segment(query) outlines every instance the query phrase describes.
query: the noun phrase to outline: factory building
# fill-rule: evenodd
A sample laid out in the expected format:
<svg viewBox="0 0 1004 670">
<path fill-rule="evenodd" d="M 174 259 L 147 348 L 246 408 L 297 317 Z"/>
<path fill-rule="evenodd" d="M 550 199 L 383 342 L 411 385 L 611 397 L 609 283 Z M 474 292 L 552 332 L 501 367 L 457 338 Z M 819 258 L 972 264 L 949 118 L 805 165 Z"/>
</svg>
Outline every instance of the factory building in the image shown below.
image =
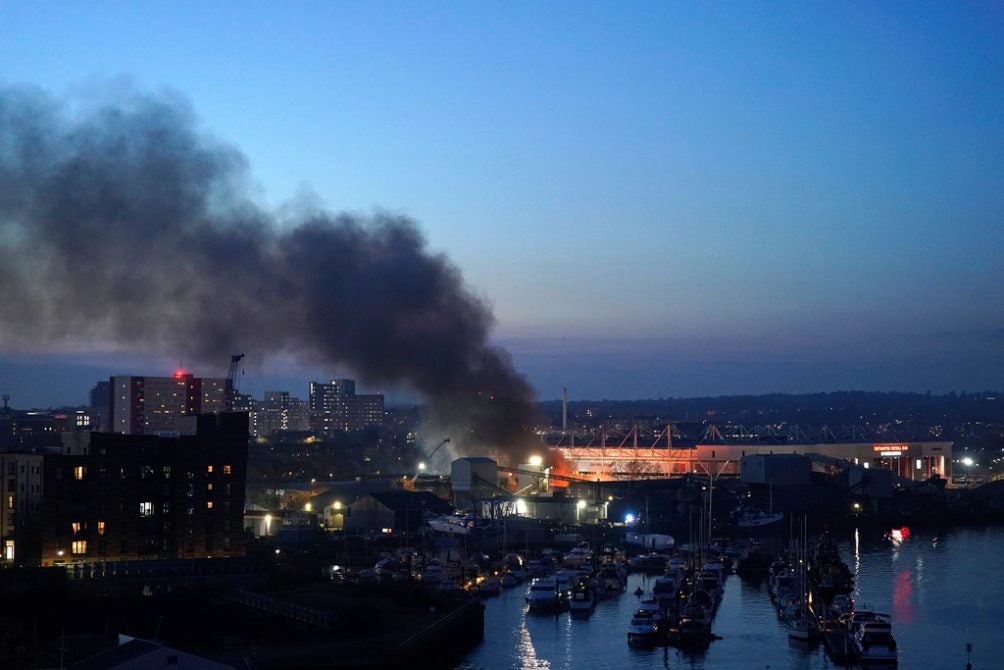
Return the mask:
<svg viewBox="0 0 1004 670">
<path fill-rule="evenodd" d="M 469 507 L 474 499 L 488 498 L 498 495 L 500 491 L 506 493 L 499 485 L 499 477 L 498 464 L 494 459 L 486 457 L 468 457 L 454 460 L 451 464 L 451 480 L 455 506 L 459 508 Z"/>
</svg>

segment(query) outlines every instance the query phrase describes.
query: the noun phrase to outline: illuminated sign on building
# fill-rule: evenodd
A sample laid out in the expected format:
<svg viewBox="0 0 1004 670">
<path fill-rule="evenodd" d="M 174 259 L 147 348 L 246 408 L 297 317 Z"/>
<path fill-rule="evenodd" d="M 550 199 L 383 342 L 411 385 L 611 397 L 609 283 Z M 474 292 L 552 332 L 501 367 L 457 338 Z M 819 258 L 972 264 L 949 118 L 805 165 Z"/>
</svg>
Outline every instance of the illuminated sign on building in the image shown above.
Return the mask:
<svg viewBox="0 0 1004 670">
<path fill-rule="evenodd" d="M 900 445 L 891 444 L 889 445 L 873 445 L 873 451 L 879 452 L 881 457 L 897 457 L 902 455 L 909 450 L 909 445 L 904 444 Z"/>
</svg>

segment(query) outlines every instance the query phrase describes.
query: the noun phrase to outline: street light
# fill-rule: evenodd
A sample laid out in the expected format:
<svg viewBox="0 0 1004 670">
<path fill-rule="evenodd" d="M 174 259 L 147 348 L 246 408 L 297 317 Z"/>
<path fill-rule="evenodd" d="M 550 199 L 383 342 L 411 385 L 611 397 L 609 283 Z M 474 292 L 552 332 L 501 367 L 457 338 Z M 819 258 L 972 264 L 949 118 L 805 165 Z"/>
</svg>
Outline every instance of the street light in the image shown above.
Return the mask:
<svg viewBox="0 0 1004 670">
<path fill-rule="evenodd" d="M 973 475 L 977 465 L 976 460 L 970 456 L 966 456 L 961 459 L 962 465 L 966 467 L 965 476 L 965 483 L 967 486 L 972 485 L 974 479 Z"/>
</svg>

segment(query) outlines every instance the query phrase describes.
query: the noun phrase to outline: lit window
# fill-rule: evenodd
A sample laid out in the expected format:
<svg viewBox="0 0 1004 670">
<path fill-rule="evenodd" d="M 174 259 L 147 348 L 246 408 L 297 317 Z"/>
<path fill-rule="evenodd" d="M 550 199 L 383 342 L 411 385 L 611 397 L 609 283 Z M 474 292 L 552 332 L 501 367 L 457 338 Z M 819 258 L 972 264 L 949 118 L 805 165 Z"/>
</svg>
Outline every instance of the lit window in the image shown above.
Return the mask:
<svg viewBox="0 0 1004 670">
<path fill-rule="evenodd" d="M 71 553 L 74 555 L 83 555 L 87 553 L 87 540 L 74 540 L 71 545 Z"/>
<path fill-rule="evenodd" d="M 84 480 L 86 473 L 86 468 L 83 466 L 77 466 L 73 468 L 73 473 L 74 479 L 79 480 Z"/>
<path fill-rule="evenodd" d="M 98 521 L 97 524 L 97 529 L 98 535 L 104 535 L 105 531 L 105 521 Z"/>
<path fill-rule="evenodd" d="M 78 521 L 76 521 L 71 523 L 72 533 L 75 535 L 79 533 L 81 529 L 81 523 Z"/>
<path fill-rule="evenodd" d="M 213 489 L 213 483 L 209 482 L 211 483 L 207 483 L 207 489 L 208 491 L 212 491 Z"/>
<path fill-rule="evenodd" d="M 213 467 L 212 465 L 208 465 L 207 468 L 207 473 L 209 474 L 213 473 Z"/>
<path fill-rule="evenodd" d="M 223 465 L 223 474 L 226 475 L 230 475 L 231 473 L 231 466 L 229 465 Z"/>
<path fill-rule="evenodd" d="M 9 509 L 14 509 L 14 495 L 10 495 L 8 496 L 7 507 Z"/>
<path fill-rule="evenodd" d="M 140 516 L 144 517 L 148 517 L 153 515 L 153 502 L 142 502 L 139 504 L 140 508 Z"/>
<path fill-rule="evenodd" d="M 207 509 L 212 509 L 213 507 L 213 501 L 207 501 Z"/>
</svg>

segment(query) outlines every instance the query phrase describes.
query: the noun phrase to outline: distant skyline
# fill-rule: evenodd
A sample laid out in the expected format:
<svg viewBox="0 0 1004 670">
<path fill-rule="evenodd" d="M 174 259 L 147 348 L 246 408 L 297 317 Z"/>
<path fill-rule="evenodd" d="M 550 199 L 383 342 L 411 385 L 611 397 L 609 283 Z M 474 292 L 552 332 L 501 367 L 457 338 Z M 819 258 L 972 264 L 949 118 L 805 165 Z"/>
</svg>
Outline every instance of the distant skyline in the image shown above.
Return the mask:
<svg viewBox="0 0 1004 670">
<path fill-rule="evenodd" d="M 784 388 L 768 389 L 754 385 L 744 389 L 732 384 L 726 392 L 722 377 L 727 378 L 727 365 L 717 369 L 708 367 L 697 370 L 708 374 L 706 383 L 693 385 L 694 391 L 687 393 L 663 393 L 657 376 L 648 375 L 640 366 L 648 364 L 640 359 L 610 371 L 612 382 L 600 387 L 589 377 L 592 367 L 582 365 L 579 374 L 567 375 L 569 399 L 573 401 L 634 400 L 663 398 L 710 397 L 734 395 L 805 394 L 842 391 L 925 392 L 941 395 L 957 392 L 1001 391 L 1001 384 L 979 387 L 963 384 L 957 387 L 941 388 L 910 387 L 906 384 L 887 387 L 877 383 L 852 386 L 851 375 L 847 375 L 848 385 L 822 389 L 815 386 L 812 371 L 793 364 L 789 369 L 793 382 Z M 1 382 L 11 395 L 10 406 L 17 409 L 43 409 L 51 407 L 86 405 L 93 385 L 114 375 L 137 375 L 170 376 L 179 365 L 127 356 L 122 364 L 113 367 L 99 358 L 84 361 L 79 356 L 68 359 L 61 357 L 9 357 L 0 361 Z M 384 393 L 390 407 L 422 403 L 421 396 L 408 389 L 369 384 L 348 372 L 333 374 L 311 374 L 309 370 L 293 364 L 264 370 L 247 369 L 237 379 L 239 390 L 261 400 L 266 391 L 288 391 L 294 396 L 307 399 L 309 382 L 344 377 L 357 379 L 359 393 Z M 548 381 L 553 370 L 565 372 L 560 363 L 549 363 L 546 359 L 529 356 L 522 370 L 533 379 L 536 374 Z M 535 388 L 539 401 L 561 400 L 562 386 L 547 384 Z M 224 377 L 227 370 L 180 365 L 186 371 L 202 377 Z M 924 378 L 918 373 L 911 377 L 909 370 L 903 370 L 904 378 L 920 382 Z M 657 372 L 671 371 L 672 361 Z M 688 371 L 694 366 L 687 362 Z"/>
<path fill-rule="evenodd" d="M 400 213 L 417 221 L 432 250 L 445 254 L 495 314 L 494 342 L 507 350 L 542 400 L 561 397 L 597 399 L 847 390 L 970 391 L 999 388 L 1004 371 L 1004 8 L 997 3 L 769 3 L 753 5 L 662 3 L 197 3 L 51 2 L 0 4 L 0 85 L 33 85 L 82 109 L 137 92 L 169 90 L 189 104 L 202 130 L 245 154 L 255 199 L 271 209 L 308 197 L 334 211 Z M 76 351 L 14 352 L 0 341 L 0 389 L 18 407 L 82 403 L 92 383 L 113 374 L 167 374 L 178 361 L 177 351 L 123 352 L 95 342 Z M 256 393 L 276 387 L 305 395 L 307 380 L 355 375 L 364 390 L 394 393 L 346 370 L 264 360 L 265 352 L 250 352 L 244 387 Z M 216 369 L 194 373 L 222 376 L 227 360 Z"/>
</svg>

